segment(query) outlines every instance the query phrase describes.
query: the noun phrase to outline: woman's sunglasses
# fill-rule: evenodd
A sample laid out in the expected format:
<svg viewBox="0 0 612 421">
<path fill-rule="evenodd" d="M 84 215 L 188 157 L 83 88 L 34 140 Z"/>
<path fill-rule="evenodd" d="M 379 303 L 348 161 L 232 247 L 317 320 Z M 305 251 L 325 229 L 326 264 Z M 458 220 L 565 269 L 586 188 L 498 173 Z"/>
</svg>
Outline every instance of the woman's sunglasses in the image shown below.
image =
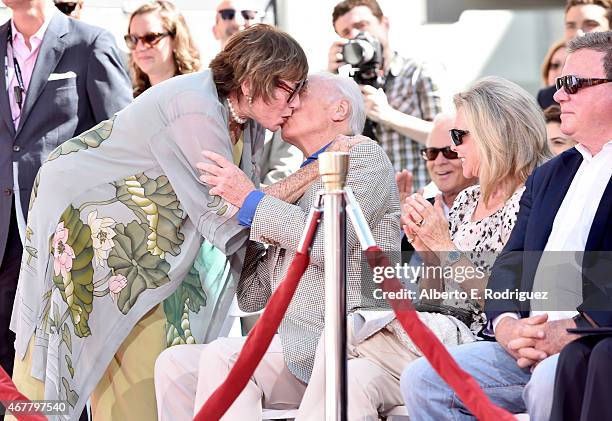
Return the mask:
<svg viewBox="0 0 612 421">
<path fill-rule="evenodd" d="M 76 8 L 78 3 L 76 2 L 57 2 L 59 3 L 55 3 L 56 8 L 66 15 L 70 15 Z"/>
<path fill-rule="evenodd" d="M 451 160 L 458 159 L 457 153 L 452 150 L 449 145 L 448 147 L 441 148 L 429 147 L 421 149 L 421 154 L 423 159 L 427 161 L 434 161 L 437 157 L 440 152 L 441 152 L 443 156 L 447 159 Z"/>
<path fill-rule="evenodd" d="M 289 95 L 287 99 L 287 103 L 291 103 L 295 96 L 301 92 L 307 84 L 309 80 L 305 79 L 296 84 L 294 88 L 292 88 L 288 85 L 285 83 L 281 81 L 277 82 L 277 86 L 281 89 L 282 89 L 286 92 L 290 94 Z"/>
<path fill-rule="evenodd" d="M 567 76 L 557 77 L 555 86 L 557 90 L 564 88 L 564 91 L 568 94 L 574 94 L 584 87 L 593 86 L 606 83 L 612 82 L 612 79 L 602 78 L 582 78 L 572 75 L 565 75 Z"/>
<path fill-rule="evenodd" d="M 232 20 L 235 18 L 237 10 L 235 9 L 223 9 L 218 11 L 219 14 L 223 20 Z M 258 12 L 253 10 L 240 10 L 240 14 L 241 14 L 244 20 L 255 20 L 258 16 Z"/>
<path fill-rule="evenodd" d="M 449 130 L 451 139 L 454 145 L 457 146 L 461 145 L 463 142 L 463 137 L 468 134 L 469 134 L 469 131 L 458 129 L 452 128 L 454 129 Z"/>
<path fill-rule="evenodd" d="M 170 32 L 165 32 L 163 33 L 148 33 L 144 35 L 139 36 L 128 34 L 124 36 L 124 39 L 127 47 L 132 50 L 136 48 L 138 41 L 141 41 L 145 47 L 150 48 L 154 46 L 160 42 L 164 37 L 174 35 Z"/>
</svg>

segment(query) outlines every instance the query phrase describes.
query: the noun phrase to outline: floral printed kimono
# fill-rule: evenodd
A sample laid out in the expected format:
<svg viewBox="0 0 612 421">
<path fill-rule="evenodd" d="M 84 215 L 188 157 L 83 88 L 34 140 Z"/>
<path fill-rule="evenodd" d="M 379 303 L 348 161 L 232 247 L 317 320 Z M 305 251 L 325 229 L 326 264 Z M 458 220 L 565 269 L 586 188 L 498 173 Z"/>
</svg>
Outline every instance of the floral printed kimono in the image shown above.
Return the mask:
<svg viewBox="0 0 612 421">
<path fill-rule="evenodd" d="M 239 276 L 242 247 L 249 233 L 235 221 L 236 208 L 219 197 L 208 195 L 208 187 L 199 182 L 195 163 L 202 160 L 202 149 L 213 150 L 232 160 L 232 147 L 229 136 L 227 103 L 218 99 L 211 72 L 207 71 L 173 78 L 147 91 L 111 119 L 64 143 L 52 152 L 38 174 L 31 198 L 22 265 L 11 325 L 17 336 L 15 345 L 17 356 L 23 360 L 31 337 L 35 335 L 31 375 L 45 382 L 45 399 L 68 400 L 73 418 L 78 418 L 84 405 L 119 346 L 129 335 L 134 325 L 151 309 L 163 301 L 168 320 L 168 344 L 196 342 L 189 328 L 189 316 L 207 305 L 200 272 L 207 272 L 217 281 L 227 279 L 229 270 L 223 255 L 233 255 L 232 271 Z M 254 162 L 263 145 L 263 128 L 251 121 L 244 131 L 241 168 L 258 185 Z M 222 322 L 212 309 L 197 323 L 201 341 L 213 339 Z M 224 295 L 227 285 L 220 281 L 207 293 L 230 304 L 233 291 Z M 212 261 L 202 255 L 216 256 Z M 203 238 L 207 241 L 200 251 Z"/>
</svg>

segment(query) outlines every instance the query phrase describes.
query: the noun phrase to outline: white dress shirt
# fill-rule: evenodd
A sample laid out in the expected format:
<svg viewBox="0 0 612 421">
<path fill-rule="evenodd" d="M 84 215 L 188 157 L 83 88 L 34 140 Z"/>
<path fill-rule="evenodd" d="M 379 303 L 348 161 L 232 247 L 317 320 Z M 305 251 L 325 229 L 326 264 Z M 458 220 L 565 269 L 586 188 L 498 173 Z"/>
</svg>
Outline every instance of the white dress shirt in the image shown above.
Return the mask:
<svg viewBox="0 0 612 421">
<path fill-rule="evenodd" d="M 588 237 L 597 209 L 612 175 L 612 139 L 603 146 L 601 151 L 594 156 L 581 144 L 574 146 L 584 158 L 574 177 L 554 220 L 552 229 L 546 245 L 543 251 L 565 251 L 569 252 L 584 251 Z M 558 320 L 570 318 L 576 315 L 577 311 L 531 311 L 530 315 L 533 316 L 544 313 L 548 313 L 548 320 Z M 575 284 L 581 292 L 582 280 L 582 270 L 581 265 L 573 265 L 576 270 L 563 273 L 563 282 L 573 278 Z M 518 318 L 516 313 L 503 313 L 493 320 L 492 325 L 494 332 L 497 325 L 502 318 L 508 316 Z M 538 281 L 544 262 L 540 261 L 534 284 Z"/>
</svg>

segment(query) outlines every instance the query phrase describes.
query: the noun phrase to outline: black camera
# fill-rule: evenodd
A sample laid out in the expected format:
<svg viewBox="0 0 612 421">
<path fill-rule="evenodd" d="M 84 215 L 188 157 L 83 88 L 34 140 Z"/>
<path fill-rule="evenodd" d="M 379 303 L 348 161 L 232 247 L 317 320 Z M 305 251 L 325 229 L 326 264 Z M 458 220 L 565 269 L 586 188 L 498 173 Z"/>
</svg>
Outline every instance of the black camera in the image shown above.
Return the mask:
<svg viewBox="0 0 612 421">
<path fill-rule="evenodd" d="M 380 42 L 374 37 L 366 32 L 359 32 L 356 37 L 343 46 L 342 53 L 344 61 L 352 66 L 351 73 L 351 77 L 359 84 L 372 86 L 378 89 L 384 85 L 384 79 L 380 71 L 383 65 L 382 47 Z"/>
</svg>

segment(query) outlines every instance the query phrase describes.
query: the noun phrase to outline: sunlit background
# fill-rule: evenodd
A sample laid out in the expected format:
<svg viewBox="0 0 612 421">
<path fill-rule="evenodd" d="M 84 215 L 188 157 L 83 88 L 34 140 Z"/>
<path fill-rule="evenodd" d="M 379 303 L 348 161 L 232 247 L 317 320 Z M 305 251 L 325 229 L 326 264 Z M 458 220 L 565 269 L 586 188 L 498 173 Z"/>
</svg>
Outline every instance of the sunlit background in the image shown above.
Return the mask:
<svg viewBox="0 0 612 421">
<path fill-rule="evenodd" d="M 415 57 L 443 66 L 446 74 L 445 88 L 453 92 L 461 89 L 477 78 L 487 75 L 497 75 L 510 79 L 535 94 L 540 86 L 540 65 L 549 46 L 563 35 L 563 0 L 378 0 L 390 23 L 391 47 L 407 56 Z M 265 20 L 286 30 L 299 41 L 307 53 L 311 70 L 324 70 L 329 46 L 337 37 L 332 28 L 331 15 L 336 0 L 312 0 L 308 1 L 290 0 L 253 0 L 249 2 L 267 13 Z M 131 11 L 144 2 L 137 0 L 85 0 L 82 20 L 106 28 L 114 34 L 121 49 L 128 51 L 122 39 L 127 30 L 127 20 Z M 173 1 L 184 14 L 206 62 L 216 54 L 220 46 L 211 34 L 217 0 L 177 0 Z M 0 22 L 6 21 L 11 13 L 0 1 Z"/>
</svg>

